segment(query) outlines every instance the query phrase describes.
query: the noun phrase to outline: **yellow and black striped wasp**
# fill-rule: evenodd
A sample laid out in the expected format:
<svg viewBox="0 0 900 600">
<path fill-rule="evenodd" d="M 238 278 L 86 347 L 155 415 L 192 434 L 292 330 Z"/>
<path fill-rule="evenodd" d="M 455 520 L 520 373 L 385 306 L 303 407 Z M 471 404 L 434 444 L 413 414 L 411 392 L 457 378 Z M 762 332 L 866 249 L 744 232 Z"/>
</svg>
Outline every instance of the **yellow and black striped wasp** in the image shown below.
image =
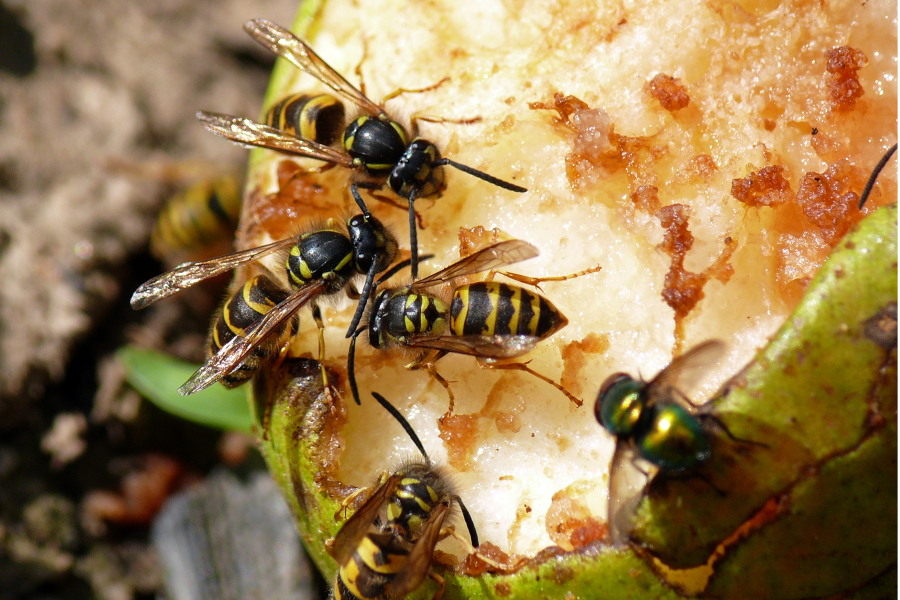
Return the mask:
<svg viewBox="0 0 900 600">
<path fill-rule="evenodd" d="M 453 396 L 446 381 L 433 370 L 433 363 L 449 352 L 478 357 L 489 368 L 525 371 L 556 387 L 578 406 L 582 403 L 560 385 L 520 363 L 497 363 L 493 361 L 521 356 L 532 350 L 540 341 L 552 335 L 567 324 L 567 318 L 547 299 L 518 285 L 489 281 L 468 284 L 455 287 L 449 300 L 438 291 L 430 293 L 424 291 L 466 275 L 491 270 L 538 256 L 538 250 L 523 240 L 508 240 L 491 245 L 464 258 L 433 274 L 402 288 L 381 290 L 374 299 L 366 322 L 353 333 L 348 356 L 348 378 L 354 399 L 360 403 L 354 368 L 356 340 L 367 329 L 369 344 L 374 348 L 384 350 L 406 349 L 418 351 L 416 359 L 408 368 L 423 366 L 447 389 L 453 410 Z M 597 271 L 599 266 L 573 275 L 547 278 L 522 278 L 532 284 L 548 280 L 561 280 Z"/>
<path fill-rule="evenodd" d="M 217 313 L 210 331 L 208 343 L 209 357 L 214 356 L 235 337 L 245 337 L 247 330 L 263 319 L 268 312 L 289 297 L 290 293 L 265 275 L 256 275 L 249 280 L 235 293 L 227 299 Z M 238 366 L 223 376 L 219 381 L 227 388 L 236 387 L 248 381 L 279 348 L 284 348 L 298 331 L 299 321 L 292 318 L 289 322 L 272 329 L 272 333 L 253 348 Z"/>
<path fill-rule="evenodd" d="M 188 258 L 199 258 L 195 255 L 224 241 L 231 242 L 239 219 L 242 199 L 240 185 L 236 178 L 227 176 L 203 179 L 189 186 L 166 202 L 158 216 L 151 233 L 150 248 L 152 254 L 161 261 L 174 263 L 173 257 Z"/>
<path fill-rule="evenodd" d="M 198 119 L 211 131 L 242 145 L 257 146 L 295 155 L 312 158 L 354 170 L 356 174 L 351 190 L 361 187 L 377 189 L 386 185 L 408 203 L 411 252 L 411 270 L 414 281 L 418 273 L 418 248 L 414 199 L 439 194 L 443 188 L 442 166 L 450 166 L 507 190 L 523 193 L 526 189 L 441 156 L 435 144 L 416 136 L 416 121 L 412 119 L 413 136 L 386 113 L 383 107 L 373 102 L 318 56 L 306 42 L 280 26 L 263 19 L 254 19 L 243 25 L 246 31 L 263 46 L 319 80 L 362 111 L 362 115 L 348 124 L 344 130 L 340 149 L 310 139 L 274 126 L 271 118 L 266 125 L 244 118 L 202 111 L 197 113 Z"/>
<path fill-rule="evenodd" d="M 381 477 L 375 491 L 342 527 L 327 550 L 340 566 L 333 588 L 335 600 L 367 600 L 403 598 L 421 585 L 427 576 L 440 586 L 433 599 L 441 598 L 445 581 L 430 568 L 436 544 L 444 537 L 451 534 L 473 552 L 479 543 L 472 518 L 445 474 L 429 458 L 420 440 L 406 419 L 382 396 L 373 392 L 373 396 L 403 427 L 422 455 L 423 460 L 409 460 L 392 474 Z M 443 527 L 455 504 L 459 506 L 465 520 L 471 541 L 471 546 L 451 529 Z M 482 557 L 489 565 L 500 566 Z"/>
<path fill-rule="evenodd" d="M 241 322 L 235 336 L 225 343 L 178 391 L 185 395 L 199 391 L 235 371 L 243 361 L 273 333 L 283 330 L 285 325 L 304 305 L 320 295 L 334 295 L 343 290 L 356 275 L 366 275 L 351 328 L 351 333 L 361 318 L 373 289 L 375 275 L 385 271 L 397 256 L 398 246 L 392 234 L 369 213 L 361 197 L 356 191 L 353 195 L 362 213 L 348 219 L 345 233 L 334 222 L 323 228 L 262 246 L 206 261 L 186 263 L 141 285 L 132 295 L 131 306 L 138 310 L 206 279 L 274 253 L 288 253 L 284 262 L 288 281 L 292 292 L 275 304 L 271 294 L 265 294 L 269 301 Z M 324 355 L 324 328 L 318 306 L 314 303 L 313 314 L 319 328 L 319 352 Z M 228 311 L 230 303 L 226 303 L 223 310 Z M 237 292 L 242 294 L 246 286 Z"/>
</svg>

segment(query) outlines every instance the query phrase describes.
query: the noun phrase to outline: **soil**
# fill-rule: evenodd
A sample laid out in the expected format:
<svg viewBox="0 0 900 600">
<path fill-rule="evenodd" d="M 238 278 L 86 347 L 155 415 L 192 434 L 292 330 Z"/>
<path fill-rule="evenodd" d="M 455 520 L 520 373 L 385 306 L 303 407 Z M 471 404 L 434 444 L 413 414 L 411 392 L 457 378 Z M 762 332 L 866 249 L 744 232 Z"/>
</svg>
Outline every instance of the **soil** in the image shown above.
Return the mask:
<svg viewBox="0 0 900 600">
<path fill-rule="evenodd" d="M 289 24 L 297 5 L 293 0 L 263 0 L 255 2 L 163 0 L 151 3 L 125 3 L 101 0 L 86 5 L 58 0 L 6 0 L 0 7 L 0 278 L 0 441 L 0 600 L 32 598 L 97 598 L 121 600 L 156 597 L 163 588 L 162 568 L 149 540 L 149 526 L 169 496 L 201 480 L 226 459 L 246 477 L 262 463 L 246 441 L 165 415 L 125 386 L 112 352 L 135 338 L 196 358 L 218 295 L 210 293 L 193 315 L 185 302 L 138 315 L 127 304 L 134 287 L 165 269 L 146 249 L 151 229 L 160 206 L 176 191 L 209 174 L 240 172 L 247 152 L 206 133 L 193 116 L 198 109 L 257 115 L 273 59 L 241 31 L 243 21 L 257 16 Z"/>
</svg>

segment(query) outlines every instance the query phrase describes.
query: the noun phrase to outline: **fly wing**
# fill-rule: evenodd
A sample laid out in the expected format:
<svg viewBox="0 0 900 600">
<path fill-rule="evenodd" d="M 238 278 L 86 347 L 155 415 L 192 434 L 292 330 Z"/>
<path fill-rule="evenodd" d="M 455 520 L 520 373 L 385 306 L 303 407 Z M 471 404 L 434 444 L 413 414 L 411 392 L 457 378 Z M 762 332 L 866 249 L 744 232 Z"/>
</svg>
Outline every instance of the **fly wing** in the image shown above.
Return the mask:
<svg viewBox="0 0 900 600">
<path fill-rule="evenodd" d="M 329 551 L 331 555 L 339 565 L 343 565 L 356 549 L 362 539 L 370 529 L 379 511 L 387 502 L 399 483 L 398 478 L 392 474 L 345 523 L 338 532 Z"/>
<path fill-rule="evenodd" d="M 431 566 L 433 554 L 440 535 L 442 525 L 449 508 L 448 504 L 439 504 L 434 509 L 430 517 L 422 527 L 419 536 L 409 554 L 406 563 L 386 587 L 386 595 L 395 598 L 403 598 L 420 586 L 427 575 Z"/>
<path fill-rule="evenodd" d="M 178 391 L 183 395 L 188 395 L 202 390 L 223 378 L 237 368 L 252 351 L 306 303 L 326 288 L 328 284 L 322 280 L 317 280 L 297 290 L 273 308 L 261 319 L 247 329 L 243 337 L 235 337 L 226 344 L 201 367 Z"/>
<path fill-rule="evenodd" d="M 285 59 L 330 87 L 371 115 L 383 114 L 383 110 L 332 68 L 304 41 L 287 30 L 265 19 L 253 19 L 244 24 L 245 31 L 259 43 L 275 54 Z"/>
<path fill-rule="evenodd" d="M 352 160 L 348 155 L 333 148 L 308 139 L 295 136 L 279 129 L 240 117 L 204 111 L 197 111 L 196 116 L 209 131 L 244 146 L 267 148 L 281 152 L 319 160 L 349 168 L 353 168 Z"/>
<path fill-rule="evenodd" d="M 522 240 L 514 239 L 496 243 L 472 254 L 427 277 L 420 279 L 412 284 L 412 289 L 417 290 L 447 282 L 455 278 L 474 273 L 486 271 L 507 265 L 517 263 L 538 256 L 539 252 L 535 246 Z"/>
<path fill-rule="evenodd" d="M 267 245 L 204 261 L 184 263 L 173 270 L 158 276 L 146 282 L 137 288 L 131 299 L 131 305 L 133 309 L 140 310 L 162 299 L 166 298 L 203 280 L 215 276 L 272 253 L 289 248 L 297 243 L 297 238 L 288 238 Z"/>
<path fill-rule="evenodd" d="M 438 336 L 423 335 L 410 337 L 407 346 L 427 348 L 488 359 L 503 359 L 521 356 L 529 352 L 536 346 L 540 339 L 532 336 L 484 335 L 476 335 L 458 336 L 445 334 Z"/>
<path fill-rule="evenodd" d="M 677 402 L 689 410 L 693 410 L 695 406 L 685 400 L 684 394 L 692 390 L 702 377 L 707 369 L 716 363 L 726 350 L 726 344 L 719 340 L 708 340 L 695 346 L 680 356 L 676 358 L 647 384 L 647 396 L 648 404 L 663 400 Z"/>
<path fill-rule="evenodd" d="M 636 457 L 632 443 L 617 441 L 610 468 L 608 506 L 607 518 L 611 542 L 616 545 L 623 544 L 632 528 L 634 511 L 641 498 L 643 490 L 647 482 L 647 477 L 635 464 Z"/>
</svg>

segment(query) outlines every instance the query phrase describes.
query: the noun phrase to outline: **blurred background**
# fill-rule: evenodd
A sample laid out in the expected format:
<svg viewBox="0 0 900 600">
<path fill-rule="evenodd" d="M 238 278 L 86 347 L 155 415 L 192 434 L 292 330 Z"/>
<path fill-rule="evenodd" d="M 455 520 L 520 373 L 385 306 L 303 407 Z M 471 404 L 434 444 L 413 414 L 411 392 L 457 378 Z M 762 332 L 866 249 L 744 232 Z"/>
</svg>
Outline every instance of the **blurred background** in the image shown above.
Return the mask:
<svg viewBox="0 0 900 600">
<path fill-rule="evenodd" d="M 204 131 L 193 115 L 199 109 L 258 115 L 273 58 L 241 31 L 242 22 L 258 16 L 289 24 L 297 8 L 296 0 L 161 0 L 143 3 L 3 0 L 0 4 L 0 356 L 0 598 L 96 598 L 120 600 L 156 597 L 162 588 L 162 569 L 149 541 L 149 526 L 168 497 L 204 479 L 215 466 L 224 463 L 248 485 L 256 485 L 249 474 L 262 465 L 248 437 L 223 434 L 165 415 L 124 385 L 121 368 L 111 354 L 124 343 L 135 342 L 195 360 L 201 359 L 209 318 L 222 293 L 212 288 L 143 313 L 133 313 L 127 302 L 136 285 L 168 268 L 171 257 L 148 252 L 149 235 L 160 206 L 182 190 L 211 177 L 242 173 L 246 152 Z M 241 483 L 219 476 L 219 490 Z"/>
</svg>

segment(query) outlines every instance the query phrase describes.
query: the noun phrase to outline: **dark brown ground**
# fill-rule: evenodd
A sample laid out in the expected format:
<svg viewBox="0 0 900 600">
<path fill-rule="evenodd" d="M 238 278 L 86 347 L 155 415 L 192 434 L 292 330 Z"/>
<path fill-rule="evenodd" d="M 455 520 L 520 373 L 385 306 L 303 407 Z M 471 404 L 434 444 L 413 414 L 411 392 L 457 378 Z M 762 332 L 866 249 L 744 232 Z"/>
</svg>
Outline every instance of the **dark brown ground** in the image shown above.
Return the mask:
<svg viewBox="0 0 900 600">
<path fill-rule="evenodd" d="M 124 3 L 106 0 L 80 4 L 61 0 L 4 0 L 0 7 L 0 285 L 0 598 L 106 598 L 118 600 L 154 597 L 162 584 L 158 563 L 147 542 L 147 523 L 169 491 L 203 476 L 220 461 L 219 434 L 165 415 L 124 388 L 110 353 L 133 337 L 161 341 L 156 326 L 138 328 L 149 319 L 154 323 L 180 318 L 177 307 L 155 316 L 132 313 L 126 301 L 135 287 L 163 269 L 146 251 L 150 227 L 160 204 L 185 180 L 163 181 L 162 170 L 239 170 L 246 152 L 208 134 L 193 118 L 199 108 L 249 115 L 257 115 L 273 58 L 241 32 L 242 22 L 255 16 L 289 24 L 298 4 L 292 0 L 234 1 L 182 0 Z M 206 316 L 186 318 L 195 342 L 203 338 Z M 136 491 L 127 496 L 96 496 L 101 489 L 117 493 L 124 478 Z M 125 478 L 136 473 L 148 473 L 148 479 Z"/>
</svg>

